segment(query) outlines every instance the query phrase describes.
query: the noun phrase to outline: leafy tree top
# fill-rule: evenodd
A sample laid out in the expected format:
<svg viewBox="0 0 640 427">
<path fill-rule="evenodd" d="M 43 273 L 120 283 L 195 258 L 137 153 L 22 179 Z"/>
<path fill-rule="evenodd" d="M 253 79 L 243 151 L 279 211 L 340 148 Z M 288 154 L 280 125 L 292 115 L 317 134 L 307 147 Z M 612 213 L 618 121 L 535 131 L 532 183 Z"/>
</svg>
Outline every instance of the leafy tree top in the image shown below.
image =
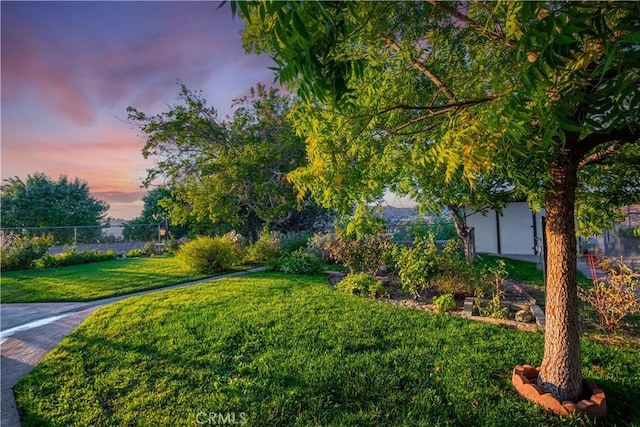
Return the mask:
<svg viewBox="0 0 640 427">
<path fill-rule="evenodd" d="M 32 175 L 28 175 L 24 181 L 18 177 L 6 179 L 1 188 L 2 227 L 37 227 L 60 226 L 98 226 L 105 219 L 109 206 L 106 202 L 98 200 L 91 196 L 87 182 L 83 181 L 78 178 L 70 179 L 65 175 L 61 175 L 56 182 L 42 172 L 37 172 Z"/>
<path fill-rule="evenodd" d="M 541 207 L 551 179 L 549 165 L 564 158 L 566 144 L 575 146 L 581 171 L 578 207 L 584 233 L 605 225 L 603 219 L 612 215 L 620 198 L 637 200 L 639 153 L 639 56 L 638 4 L 511 2 L 427 2 L 357 2 L 335 3 L 313 2 L 250 2 L 237 4 L 248 24 L 244 36 L 246 48 L 271 54 L 276 62 L 278 79 L 297 91 L 304 101 L 294 111 L 297 128 L 306 138 L 310 165 L 292 176 L 302 191 L 311 191 L 326 204 L 348 210 L 353 201 L 372 202 L 389 188 L 414 195 L 427 206 L 450 200 L 481 205 L 494 200 L 493 194 L 506 186 L 524 194 L 534 207 Z M 609 175 L 613 167 L 627 177 L 622 183 L 597 178 Z M 607 191 L 611 203 L 595 202 L 593 192 Z M 600 215 L 589 214 L 594 202 Z"/>
</svg>

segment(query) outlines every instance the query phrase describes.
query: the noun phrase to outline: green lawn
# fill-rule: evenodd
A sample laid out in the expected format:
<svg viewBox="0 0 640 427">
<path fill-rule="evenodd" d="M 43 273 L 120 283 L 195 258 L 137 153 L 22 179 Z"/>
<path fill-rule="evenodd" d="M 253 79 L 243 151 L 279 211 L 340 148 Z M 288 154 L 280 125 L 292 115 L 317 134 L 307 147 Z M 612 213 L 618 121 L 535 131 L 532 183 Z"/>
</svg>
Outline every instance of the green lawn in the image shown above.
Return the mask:
<svg viewBox="0 0 640 427">
<path fill-rule="evenodd" d="M 48 269 L 34 269 L 22 271 L 3 272 L 0 281 L 0 301 L 4 303 L 35 302 L 90 301 L 199 279 L 205 277 L 191 272 L 180 265 L 174 257 L 164 257 L 138 258 L 121 259 L 95 263 Z"/>
<path fill-rule="evenodd" d="M 543 334 L 527 333 L 445 315 L 413 310 L 336 292 L 327 285 L 325 276 L 309 277 L 262 273 L 148 295 L 110 305 L 96 312 L 14 388 L 25 426 L 60 425 L 196 425 L 211 413 L 248 421 L 247 425 L 281 426 L 285 425 L 486 426 L 581 425 L 577 420 L 548 419 L 542 412 L 519 397 L 510 384 L 510 372 L 516 364 L 541 362 Z M 584 340 L 583 345 L 583 373 L 606 390 L 610 425 L 640 425 L 640 354 Z"/>
<path fill-rule="evenodd" d="M 525 282 L 530 285 L 544 287 L 544 274 L 542 270 L 538 268 L 536 263 L 502 257 L 487 255 L 482 254 L 478 258 L 478 262 L 487 265 L 496 265 L 497 260 L 503 260 L 509 277 L 512 280 L 520 282 Z M 591 285 L 591 280 L 586 277 L 580 270 L 577 274 L 578 283 L 583 286 L 587 286 Z"/>
</svg>

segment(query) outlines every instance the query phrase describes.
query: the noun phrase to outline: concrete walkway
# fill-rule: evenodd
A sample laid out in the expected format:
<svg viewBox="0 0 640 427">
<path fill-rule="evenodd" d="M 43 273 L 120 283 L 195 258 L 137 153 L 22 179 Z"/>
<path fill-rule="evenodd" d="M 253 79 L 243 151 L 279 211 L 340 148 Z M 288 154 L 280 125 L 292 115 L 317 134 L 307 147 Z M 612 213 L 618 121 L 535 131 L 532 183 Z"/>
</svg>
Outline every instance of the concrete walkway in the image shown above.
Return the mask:
<svg viewBox="0 0 640 427">
<path fill-rule="evenodd" d="M 44 303 L 0 304 L 0 323 L 1 327 L 0 338 L 0 401 L 1 427 L 21 427 L 13 390 L 14 385 L 41 361 L 47 353 L 86 319 L 94 311 L 109 304 L 129 298 L 172 289 L 233 277 L 265 270 L 265 266 L 249 270 L 141 292 L 84 303 Z"/>
</svg>

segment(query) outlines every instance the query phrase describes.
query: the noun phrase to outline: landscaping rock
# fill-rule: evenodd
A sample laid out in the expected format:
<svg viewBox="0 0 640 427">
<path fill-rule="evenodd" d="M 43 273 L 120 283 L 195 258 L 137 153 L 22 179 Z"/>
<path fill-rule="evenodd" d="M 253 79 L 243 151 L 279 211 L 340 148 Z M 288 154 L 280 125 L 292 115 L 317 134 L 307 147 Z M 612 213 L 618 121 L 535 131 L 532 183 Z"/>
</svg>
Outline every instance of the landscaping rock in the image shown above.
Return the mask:
<svg viewBox="0 0 640 427">
<path fill-rule="evenodd" d="M 535 318 L 532 312 L 528 309 L 524 309 L 517 311 L 515 314 L 515 320 L 519 322 L 530 323 L 534 322 Z"/>
</svg>

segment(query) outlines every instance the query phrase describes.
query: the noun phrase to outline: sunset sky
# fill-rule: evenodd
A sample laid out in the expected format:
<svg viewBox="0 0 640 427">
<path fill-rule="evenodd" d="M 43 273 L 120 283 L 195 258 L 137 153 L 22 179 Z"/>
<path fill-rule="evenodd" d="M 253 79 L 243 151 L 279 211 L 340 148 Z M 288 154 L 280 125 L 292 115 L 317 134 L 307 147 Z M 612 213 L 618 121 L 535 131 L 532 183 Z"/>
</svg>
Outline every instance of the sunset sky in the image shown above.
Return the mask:
<svg viewBox="0 0 640 427">
<path fill-rule="evenodd" d="M 232 18 L 228 5 L 219 11 L 217 2 L 1 2 L 1 176 L 3 180 L 16 175 L 22 178 L 37 171 L 46 173 L 56 180 L 61 173 L 87 181 L 94 196 L 110 203 L 109 216 L 130 219 L 139 215 L 145 190 L 140 188 L 140 181 L 151 164 L 139 154 L 145 141 L 139 131 L 126 122 L 126 108 L 131 105 L 146 113 L 160 113 L 176 102 L 179 80 L 193 90 L 203 90 L 205 99 L 224 116 L 231 113 L 232 100 L 244 94 L 258 82 L 273 83 L 269 57 L 244 54 L 240 39 L 242 20 Z"/>
</svg>

